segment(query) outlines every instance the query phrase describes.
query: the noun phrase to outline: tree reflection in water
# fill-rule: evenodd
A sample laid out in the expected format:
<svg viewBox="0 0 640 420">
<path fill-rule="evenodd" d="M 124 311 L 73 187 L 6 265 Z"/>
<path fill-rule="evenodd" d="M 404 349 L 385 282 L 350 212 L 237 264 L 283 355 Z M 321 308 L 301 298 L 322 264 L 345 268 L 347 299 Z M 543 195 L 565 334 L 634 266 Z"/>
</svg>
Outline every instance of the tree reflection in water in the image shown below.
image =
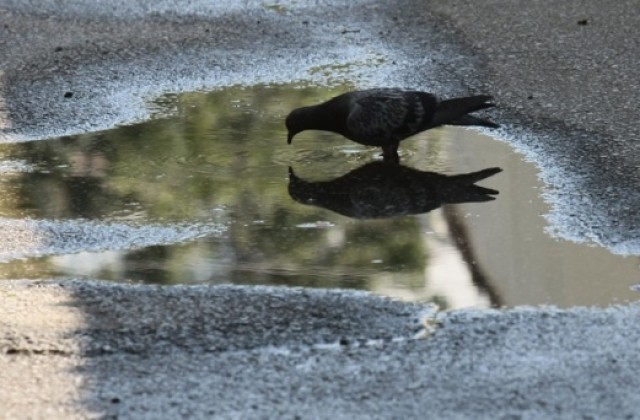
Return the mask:
<svg viewBox="0 0 640 420">
<path fill-rule="evenodd" d="M 378 151 L 347 143 L 338 136 L 317 132 L 304 133 L 295 146 L 287 147 L 283 118 L 290 109 L 331 97 L 347 89 L 264 87 L 248 88 L 237 87 L 207 94 L 195 93 L 164 98 L 176 115 L 100 133 L 3 146 L 4 158 L 24 160 L 36 169 L 3 179 L 5 198 L 0 207 L 0 216 L 14 218 L 74 219 L 78 218 L 109 221 L 157 222 L 224 222 L 229 228 L 223 238 L 205 238 L 194 242 L 123 251 L 61 256 L 10 262 L 3 265 L 2 277 L 36 277 L 60 275 L 90 276 L 108 279 L 168 283 L 199 282 L 228 282 L 248 284 L 276 284 L 374 289 L 382 280 L 427 300 L 423 292 L 429 279 L 424 279 L 430 251 L 425 245 L 423 221 L 415 217 L 394 217 L 376 220 L 357 221 L 317 207 L 301 206 L 288 197 L 287 174 L 289 165 L 327 179 L 353 170 L 376 157 Z M 440 139 L 432 134 L 429 151 L 420 150 L 422 163 L 438 159 Z M 492 192 L 477 186 L 473 193 L 492 198 Z M 402 199 L 384 193 L 398 204 Z M 440 191 L 447 191 L 446 183 L 440 183 Z M 324 149 L 316 146 L 324 141 Z M 165 105 L 150 105 L 166 109 Z"/>
</svg>

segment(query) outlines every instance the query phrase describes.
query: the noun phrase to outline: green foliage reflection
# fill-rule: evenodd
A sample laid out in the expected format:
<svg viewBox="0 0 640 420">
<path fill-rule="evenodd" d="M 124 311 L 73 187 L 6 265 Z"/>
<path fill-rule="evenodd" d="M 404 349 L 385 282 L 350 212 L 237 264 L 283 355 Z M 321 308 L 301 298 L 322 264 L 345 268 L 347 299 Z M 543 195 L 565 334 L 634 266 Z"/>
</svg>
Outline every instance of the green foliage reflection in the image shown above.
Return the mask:
<svg viewBox="0 0 640 420">
<path fill-rule="evenodd" d="M 289 86 L 251 88 L 235 87 L 207 94 L 195 93 L 167 97 L 152 106 L 175 109 L 175 116 L 99 133 L 12 146 L 8 153 L 35 165 L 38 170 L 10 179 L 11 188 L 20 192 L 17 205 L 19 217 L 58 218 L 82 218 L 107 220 L 170 221 L 191 221 L 225 223 L 229 230 L 223 238 L 208 238 L 192 243 L 122 252 L 123 270 L 106 269 L 98 272 L 106 278 L 172 283 L 199 281 L 369 288 L 371 280 L 382 273 L 395 276 L 408 287 L 424 287 L 425 254 L 417 219 L 413 217 L 371 221 L 355 221 L 321 209 L 294 203 L 287 194 L 287 169 L 290 165 L 321 179 L 345 173 L 378 153 L 325 133 L 306 133 L 292 146 L 287 146 L 283 119 L 292 108 L 324 100 L 346 89 L 293 88 Z M 15 210 L 2 209 L 4 216 L 16 217 Z M 51 263 L 50 271 L 59 275 L 61 270 Z"/>
</svg>

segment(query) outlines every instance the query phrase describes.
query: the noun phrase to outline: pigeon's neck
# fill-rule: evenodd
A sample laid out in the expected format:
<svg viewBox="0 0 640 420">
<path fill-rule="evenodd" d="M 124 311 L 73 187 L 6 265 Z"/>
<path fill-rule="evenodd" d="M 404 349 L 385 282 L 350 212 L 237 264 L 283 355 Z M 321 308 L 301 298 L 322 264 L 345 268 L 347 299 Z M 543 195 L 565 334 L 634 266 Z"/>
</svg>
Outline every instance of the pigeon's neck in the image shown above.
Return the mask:
<svg viewBox="0 0 640 420">
<path fill-rule="evenodd" d="M 331 131 L 340 134 L 345 135 L 347 131 L 346 124 L 346 119 L 348 115 L 348 108 L 339 100 L 332 100 L 322 104 L 305 108 L 304 117 L 304 124 L 307 130 L 316 130 Z"/>
</svg>

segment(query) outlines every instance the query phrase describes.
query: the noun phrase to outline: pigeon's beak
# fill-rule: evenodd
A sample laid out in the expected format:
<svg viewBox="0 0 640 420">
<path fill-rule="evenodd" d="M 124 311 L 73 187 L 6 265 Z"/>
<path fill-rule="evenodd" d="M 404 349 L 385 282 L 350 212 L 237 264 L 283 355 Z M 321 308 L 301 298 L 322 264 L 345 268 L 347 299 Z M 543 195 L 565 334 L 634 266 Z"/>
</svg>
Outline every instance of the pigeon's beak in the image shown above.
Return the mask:
<svg viewBox="0 0 640 420">
<path fill-rule="evenodd" d="M 289 131 L 287 137 L 287 144 L 291 144 L 294 136 L 296 135 L 293 132 Z"/>
</svg>

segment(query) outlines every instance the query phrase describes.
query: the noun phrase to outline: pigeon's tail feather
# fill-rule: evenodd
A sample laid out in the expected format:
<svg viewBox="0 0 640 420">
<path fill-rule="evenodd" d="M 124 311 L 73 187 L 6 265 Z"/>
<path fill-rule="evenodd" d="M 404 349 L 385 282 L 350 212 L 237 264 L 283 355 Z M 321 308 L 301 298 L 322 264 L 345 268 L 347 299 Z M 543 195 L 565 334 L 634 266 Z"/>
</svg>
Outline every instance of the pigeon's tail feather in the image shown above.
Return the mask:
<svg viewBox="0 0 640 420">
<path fill-rule="evenodd" d="M 480 118 L 473 116 L 469 115 L 465 115 L 457 120 L 450 123 L 450 125 L 467 126 L 482 126 L 490 128 L 499 128 L 500 125 L 489 120 Z"/>
<path fill-rule="evenodd" d="M 459 183 L 468 185 L 473 184 L 482 180 L 490 177 L 498 173 L 502 172 L 502 168 L 496 167 L 491 167 L 478 171 L 464 174 L 454 175 L 453 174 L 452 178 L 457 180 Z"/>
<path fill-rule="evenodd" d="M 475 183 L 492 176 L 503 171 L 498 167 L 493 167 L 470 173 L 455 175 L 451 176 L 448 190 L 444 194 L 447 203 L 480 202 L 495 200 L 495 195 L 499 195 L 499 191 L 493 189 L 475 185 Z"/>
<path fill-rule="evenodd" d="M 448 204 L 483 202 L 492 201 L 496 199 L 495 195 L 497 195 L 498 191 L 476 185 L 471 185 L 460 191 L 448 191 L 442 195 L 443 200 Z"/>
<path fill-rule="evenodd" d="M 493 97 L 486 95 L 478 95 L 469 97 L 457 98 L 445 100 L 439 103 L 431 123 L 434 126 L 446 124 L 465 125 L 474 125 L 474 122 L 489 123 L 491 127 L 496 125 L 485 120 L 469 118 L 466 114 L 483 109 L 495 106 L 491 101 Z"/>
</svg>

